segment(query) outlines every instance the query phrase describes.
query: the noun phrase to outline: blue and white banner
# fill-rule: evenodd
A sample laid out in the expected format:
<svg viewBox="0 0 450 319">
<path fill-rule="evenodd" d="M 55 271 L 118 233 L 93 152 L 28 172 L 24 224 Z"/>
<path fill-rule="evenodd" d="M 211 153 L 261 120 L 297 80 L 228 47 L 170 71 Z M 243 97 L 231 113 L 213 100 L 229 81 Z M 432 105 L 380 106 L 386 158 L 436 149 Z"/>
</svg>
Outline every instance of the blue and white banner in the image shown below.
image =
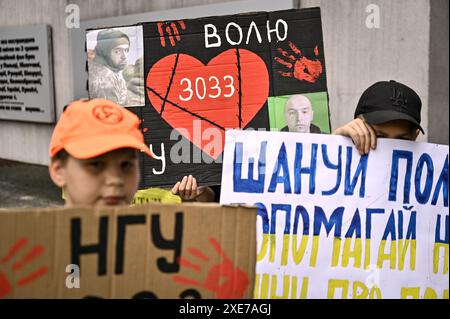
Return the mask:
<svg viewBox="0 0 450 319">
<path fill-rule="evenodd" d="M 448 167 L 448 146 L 391 139 L 379 139 L 376 150 L 365 156 L 360 156 L 349 138 L 319 134 L 286 133 L 229 130 L 226 134 L 222 179 L 221 204 L 255 204 L 259 207 L 257 221 L 257 265 L 254 298 L 448 298 L 449 277 L 448 272 L 449 250 Z"/>
</svg>

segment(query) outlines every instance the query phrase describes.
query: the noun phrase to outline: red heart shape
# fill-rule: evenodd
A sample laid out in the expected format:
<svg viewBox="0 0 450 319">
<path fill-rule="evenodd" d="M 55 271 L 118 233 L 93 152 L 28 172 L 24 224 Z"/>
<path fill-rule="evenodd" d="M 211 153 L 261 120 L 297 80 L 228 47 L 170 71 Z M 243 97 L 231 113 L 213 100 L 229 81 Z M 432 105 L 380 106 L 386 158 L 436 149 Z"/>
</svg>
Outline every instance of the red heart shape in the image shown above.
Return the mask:
<svg viewBox="0 0 450 319">
<path fill-rule="evenodd" d="M 248 50 L 242 49 L 229 49 L 216 56 L 206 65 L 190 55 L 184 54 L 174 54 L 164 57 L 154 64 L 148 73 L 146 81 L 148 98 L 155 109 L 169 125 L 210 156 L 215 159 L 223 152 L 225 129 L 234 128 L 245 128 L 246 126 L 263 106 L 267 99 L 269 91 L 269 76 L 265 62 L 256 54 Z M 214 129 L 218 130 L 222 138 L 220 146 L 211 147 L 210 142 L 211 134 L 210 130 L 204 139 L 198 136 L 200 130 L 202 134 L 206 129 Z"/>
</svg>

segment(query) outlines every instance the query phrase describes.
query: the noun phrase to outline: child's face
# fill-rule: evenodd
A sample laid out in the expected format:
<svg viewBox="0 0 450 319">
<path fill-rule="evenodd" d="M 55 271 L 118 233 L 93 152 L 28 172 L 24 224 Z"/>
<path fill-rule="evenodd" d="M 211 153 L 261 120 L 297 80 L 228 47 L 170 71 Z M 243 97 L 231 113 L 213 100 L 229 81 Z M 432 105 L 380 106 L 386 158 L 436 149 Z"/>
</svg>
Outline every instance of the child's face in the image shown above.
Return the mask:
<svg viewBox="0 0 450 319">
<path fill-rule="evenodd" d="M 404 120 L 396 120 L 392 121 L 377 125 L 373 124 L 371 125 L 374 129 L 376 133 L 377 137 L 386 138 L 402 139 L 407 140 L 415 141 L 419 133 L 418 129 L 408 121 Z"/>
<path fill-rule="evenodd" d="M 139 176 L 139 165 L 136 151 L 129 149 L 119 149 L 91 159 L 81 160 L 71 157 L 64 161 L 58 160 L 51 163 L 50 172 L 54 181 L 58 186 L 63 187 L 66 200 L 66 206 L 82 205 L 95 206 L 102 206 L 125 205 L 130 204 L 138 188 Z"/>
</svg>

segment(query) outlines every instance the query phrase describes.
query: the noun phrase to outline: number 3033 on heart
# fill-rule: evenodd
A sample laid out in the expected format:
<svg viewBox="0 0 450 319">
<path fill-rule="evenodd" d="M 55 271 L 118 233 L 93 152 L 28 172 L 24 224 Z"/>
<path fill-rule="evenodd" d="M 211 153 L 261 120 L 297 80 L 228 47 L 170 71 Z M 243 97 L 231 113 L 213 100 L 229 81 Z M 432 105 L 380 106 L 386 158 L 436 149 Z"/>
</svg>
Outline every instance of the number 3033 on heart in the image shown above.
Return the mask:
<svg viewBox="0 0 450 319">
<path fill-rule="evenodd" d="M 230 75 L 225 75 L 220 79 L 215 76 L 210 76 L 207 80 L 203 77 L 196 77 L 194 81 L 187 77 L 180 79 L 180 84 L 182 91 L 179 95 L 179 99 L 183 101 L 188 101 L 192 99 L 195 94 L 197 99 L 202 100 L 208 97 L 212 99 L 216 99 L 221 97 L 228 98 L 232 97 L 236 91 L 234 85 L 234 77 Z"/>
</svg>

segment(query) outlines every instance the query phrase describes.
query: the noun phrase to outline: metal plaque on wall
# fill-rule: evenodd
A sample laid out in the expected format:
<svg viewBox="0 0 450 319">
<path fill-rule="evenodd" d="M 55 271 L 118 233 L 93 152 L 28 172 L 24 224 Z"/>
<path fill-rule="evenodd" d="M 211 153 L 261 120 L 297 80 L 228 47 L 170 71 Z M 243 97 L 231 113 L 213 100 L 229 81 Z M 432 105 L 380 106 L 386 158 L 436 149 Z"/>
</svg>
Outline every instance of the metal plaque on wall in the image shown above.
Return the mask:
<svg viewBox="0 0 450 319">
<path fill-rule="evenodd" d="M 0 27 L 0 120 L 14 120 L 31 122 L 54 123 L 55 119 L 54 94 L 51 30 L 49 25 L 34 25 L 32 26 L 8 27 Z"/>
</svg>

